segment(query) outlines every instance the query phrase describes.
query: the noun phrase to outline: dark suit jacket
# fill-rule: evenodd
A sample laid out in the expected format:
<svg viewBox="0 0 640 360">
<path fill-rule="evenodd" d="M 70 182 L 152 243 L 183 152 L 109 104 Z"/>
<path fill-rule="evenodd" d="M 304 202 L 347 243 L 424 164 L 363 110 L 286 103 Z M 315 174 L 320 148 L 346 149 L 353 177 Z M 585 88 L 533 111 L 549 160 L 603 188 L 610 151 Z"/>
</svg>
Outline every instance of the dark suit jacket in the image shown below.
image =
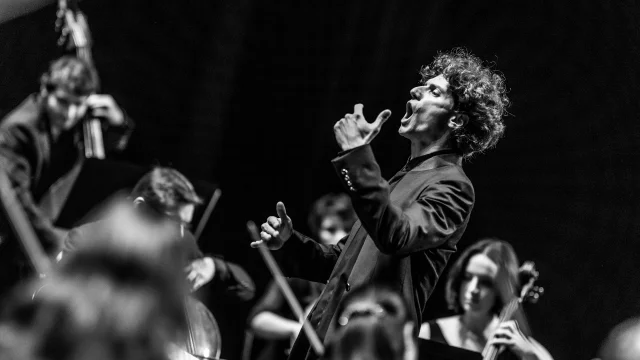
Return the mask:
<svg viewBox="0 0 640 360">
<path fill-rule="evenodd" d="M 344 294 L 352 288 L 371 283 L 380 283 L 390 286 L 402 294 L 408 303 L 410 314 L 416 324 L 421 324 L 421 316 L 428 298 L 467 225 L 474 202 L 474 191 L 471 183 L 461 168 L 461 157 L 456 154 L 439 155 L 429 158 L 406 172 L 402 170 L 387 182 L 382 177 L 370 146 L 366 145 L 355 149 L 334 159 L 333 164 L 348 190 L 359 219 L 348 236 L 335 246 L 324 246 L 296 232 L 277 253 L 286 276 L 302 278 L 328 284 L 308 318 L 322 340 L 330 339 L 337 307 Z M 300 336 L 292 349 L 289 359 L 316 359 L 305 336 Z"/>
</svg>

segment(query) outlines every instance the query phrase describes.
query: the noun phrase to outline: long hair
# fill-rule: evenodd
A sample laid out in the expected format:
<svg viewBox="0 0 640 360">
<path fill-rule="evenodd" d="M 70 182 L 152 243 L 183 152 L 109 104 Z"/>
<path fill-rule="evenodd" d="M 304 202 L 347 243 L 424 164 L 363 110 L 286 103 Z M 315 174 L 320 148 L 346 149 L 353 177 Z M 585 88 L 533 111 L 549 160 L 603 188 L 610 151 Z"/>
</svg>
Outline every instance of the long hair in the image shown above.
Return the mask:
<svg viewBox="0 0 640 360">
<path fill-rule="evenodd" d="M 453 265 L 449 272 L 446 284 L 446 300 L 449 308 L 459 313 L 463 310 L 459 300 L 460 290 L 470 258 L 477 254 L 484 254 L 498 266 L 498 279 L 504 279 L 505 284 L 509 284 L 510 291 L 517 291 L 520 287 L 518 274 L 519 264 L 517 256 L 512 246 L 508 242 L 498 239 L 488 238 L 479 241 L 467 248 Z M 504 290 L 497 289 L 498 295 L 491 311 L 495 314 L 499 314 L 502 309 L 505 301 L 515 294 L 503 294 Z"/>
</svg>

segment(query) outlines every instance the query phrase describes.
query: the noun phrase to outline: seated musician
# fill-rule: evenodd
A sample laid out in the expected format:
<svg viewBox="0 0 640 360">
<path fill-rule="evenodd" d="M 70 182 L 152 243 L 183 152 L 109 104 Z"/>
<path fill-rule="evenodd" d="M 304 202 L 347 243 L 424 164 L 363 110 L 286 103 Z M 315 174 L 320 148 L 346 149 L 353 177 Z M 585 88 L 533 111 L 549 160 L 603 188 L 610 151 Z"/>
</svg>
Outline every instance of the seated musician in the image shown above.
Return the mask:
<svg viewBox="0 0 640 360">
<path fill-rule="evenodd" d="M 485 239 L 474 244 L 466 249 L 451 268 L 446 285 L 446 298 L 450 308 L 459 314 L 422 323 L 419 337 L 478 352 L 482 352 L 487 343 L 504 347 L 514 356 L 520 359 L 553 360 L 547 350 L 530 336 L 524 335 L 517 321 L 511 320 L 500 323 L 499 316 L 504 304 L 503 297 L 498 289 L 497 278 L 499 273 L 504 274 L 509 282 L 517 286 L 519 282 L 517 256 L 511 245 L 505 241 L 490 239 Z"/>
<path fill-rule="evenodd" d="M 122 150 L 126 145 L 134 125 L 110 95 L 96 93 L 99 86 L 99 79 L 94 69 L 84 61 L 75 57 L 65 56 L 53 62 L 48 70 L 41 76 L 39 92 L 32 94 L 1 120 L 0 127 L 0 169 L 6 171 L 19 203 L 27 216 L 45 250 L 50 254 L 58 253 L 66 232 L 53 225 L 66 198 L 66 193 L 61 189 L 70 189 L 84 159 L 80 129 L 82 120 L 89 117 L 102 119 L 105 127 L 108 131 L 105 135 L 105 148 L 113 150 Z M 0 273 L 0 297 L 11 287 L 30 274 L 30 270 L 19 246 L 13 238 L 8 221 L 0 217 L 0 262 L 2 266 Z"/>
<path fill-rule="evenodd" d="M 182 260 L 185 265 L 186 276 L 193 292 L 211 280 L 217 294 L 226 294 L 244 301 L 252 299 L 255 293 L 254 283 L 247 273 L 239 266 L 214 256 L 204 256 L 198 247 L 195 239 L 191 232 L 186 228 L 192 219 L 195 207 L 202 202 L 191 183 L 183 174 L 171 168 L 157 167 L 142 177 L 135 186 L 130 196 L 136 209 L 148 216 L 171 219 L 180 226 L 180 242 L 184 248 L 185 259 Z M 66 257 L 80 247 L 86 245 L 96 232 L 110 232 L 104 221 L 93 222 L 71 230 L 64 242 L 62 257 Z"/>
<path fill-rule="evenodd" d="M 374 285 L 366 285 L 349 292 L 339 306 L 337 314 L 336 328 L 326 350 L 325 358 L 332 360 L 358 360 L 362 359 L 375 360 L 417 360 L 417 350 L 416 341 L 413 334 L 414 325 L 408 314 L 406 302 L 398 293 L 386 287 Z"/>
<path fill-rule="evenodd" d="M 249 328 L 260 338 L 266 340 L 265 346 L 255 358 L 259 360 L 268 359 L 286 359 L 288 350 L 291 345 L 291 340 L 297 336 L 301 328 L 301 322 L 294 315 L 276 283 L 271 280 L 263 296 L 255 305 L 248 317 Z M 316 200 L 312 206 L 308 219 L 309 228 L 323 244 L 334 245 L 347 234 L 355 222 L 356 218 L 350 199 L 345 193 L 340 194 L 327 194 Z M 324 284 L 299 279 L 289 278 L 288 282 L 302 307 L 308 311 L 324 288 Z"/>
</svg>

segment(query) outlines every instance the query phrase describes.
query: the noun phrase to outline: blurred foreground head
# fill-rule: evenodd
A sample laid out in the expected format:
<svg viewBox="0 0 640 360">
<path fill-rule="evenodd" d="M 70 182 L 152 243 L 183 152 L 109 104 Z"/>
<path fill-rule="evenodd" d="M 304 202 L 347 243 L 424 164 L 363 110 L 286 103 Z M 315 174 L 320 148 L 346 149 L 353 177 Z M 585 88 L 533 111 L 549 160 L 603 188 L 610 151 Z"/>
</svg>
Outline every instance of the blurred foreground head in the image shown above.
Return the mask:
<svg viewBox="0 0 640 360">
<path fill-rule="evenodd" d="M 185 323 L 182 305 L 183 297 L 187 294 L 179 259 L 175 224 L 141 217 L 129 202 L 115 204 L 101 225 L 104 230 L 95 232 L 96 239 L 64 259 L 55 273 L 49 275 L 43 283 L 35 282 L 27 287 L 18 289 L 3 309 L 0 325 L 0 359 L 98 360 L 125 359 L 166 359 L 166 345 L 177 339 Z M 37 294 L 33 300 L 31 295 L 37 290 Z"/>
<path fill-rule="evenodd" d="M 413 336 L 413 325 L 409 320 L 405 301 L 397 292 L 385 287 L 371 285 L 355 289 L 345 297 L 338 310 L 338 318 L 334 335 L 330 341 L 327 353 L 327 360 L 417 360 L 417 353 L 415 340 Z"/>
<path fill-rule="evenodd" d="M 600 349 L 600 358 L 603 360 L 635 360 L 640 359 L 640 318 L 633 318 L 625 321 L 615 327 L 610 333 Z"/>
</svg>

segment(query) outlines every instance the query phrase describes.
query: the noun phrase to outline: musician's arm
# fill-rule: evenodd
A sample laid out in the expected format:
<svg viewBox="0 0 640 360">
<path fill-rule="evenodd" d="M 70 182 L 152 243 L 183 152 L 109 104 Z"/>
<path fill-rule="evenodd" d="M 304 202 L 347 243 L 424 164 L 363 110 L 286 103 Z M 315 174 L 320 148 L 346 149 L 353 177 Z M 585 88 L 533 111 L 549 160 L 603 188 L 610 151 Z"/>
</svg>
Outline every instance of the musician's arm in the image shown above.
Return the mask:
<svg viewBox="0 0 640 360">
<path fill-rule="evenodd" d="M 529 337 L 529 341 L 531 342 L 533 349 L 533 354 L 523 357 L 523 360 L 553 360 L 553 358 L 546 348 L 539 343 L 534 339 L 531 337 Z"/>
<path fill-rule="evenodd" d="M 18 201 L 24 210 L 46 252 L 52 254 L 58 251 L 66 234 L 64 230 L 56 228 L 51 221 L 41 210 L 35 202 L 31 194 L 32 164 L 36 163 L 37 151 L 33 145 L 36 140 L 32 132 L 21 126 L 6 127 L 0 131 L 0 166 L 6 171 Z"/>
<path fill-rule="evenodd" d="M 297 231 L 293 231 L 291 236 L 281 249 L 273 252 L 285 276 L 321 283 L 327 282 L 347 240 L 347 235 L 337 243 L 339 244 L 329 246 L 321 244 Z"/>
<path fill-rule="evenodd" d="M 123 115 L 123 120 L 121 124 L 117 126 L 113 125 L 103 126 L 105 133 L 104 143 L 106 151 L 123 151 L 127 146 L 130 138 L 135 128 L 135 123 L 131 117 L 127 114 L 125 110 L 121 108 Z"/>
<path fill-rule="evenodd" d="M 516 321 L 512 320 L 501 323 L 494 333 L 489 343 L 491 345 L 508 347 L 516 356 L 523 360 L 553 360 L 553 358 L 549 352 L 543 346 L 530 336 L 524 335 Z"/>
<path fill-rule="evenodd" d="M 215 265 L 215 271 L 213 279 L 211 282 L 214 289 L 214 293 L 222 293 L 242 301 L 247 301 L 252 299 L 255 295 L 255 285 L 253 281 L 246 271 L 241 267 L 234 263 L 226 261 L 220 257 L 214 256 L 212 258 Z"/>
<path fill-rule="evenodd" d="M 288 306 L 281 291 L 275 282 L 271 281 L 264 295 L 256 304 L 248 316 L 249 322 L 249 326 L 253 332 L 260 337 L 266 339 L 288 339 L 300 330 L 300 322 L 285 317 L 281 315 L 286 307 Z"/>
</svg>

